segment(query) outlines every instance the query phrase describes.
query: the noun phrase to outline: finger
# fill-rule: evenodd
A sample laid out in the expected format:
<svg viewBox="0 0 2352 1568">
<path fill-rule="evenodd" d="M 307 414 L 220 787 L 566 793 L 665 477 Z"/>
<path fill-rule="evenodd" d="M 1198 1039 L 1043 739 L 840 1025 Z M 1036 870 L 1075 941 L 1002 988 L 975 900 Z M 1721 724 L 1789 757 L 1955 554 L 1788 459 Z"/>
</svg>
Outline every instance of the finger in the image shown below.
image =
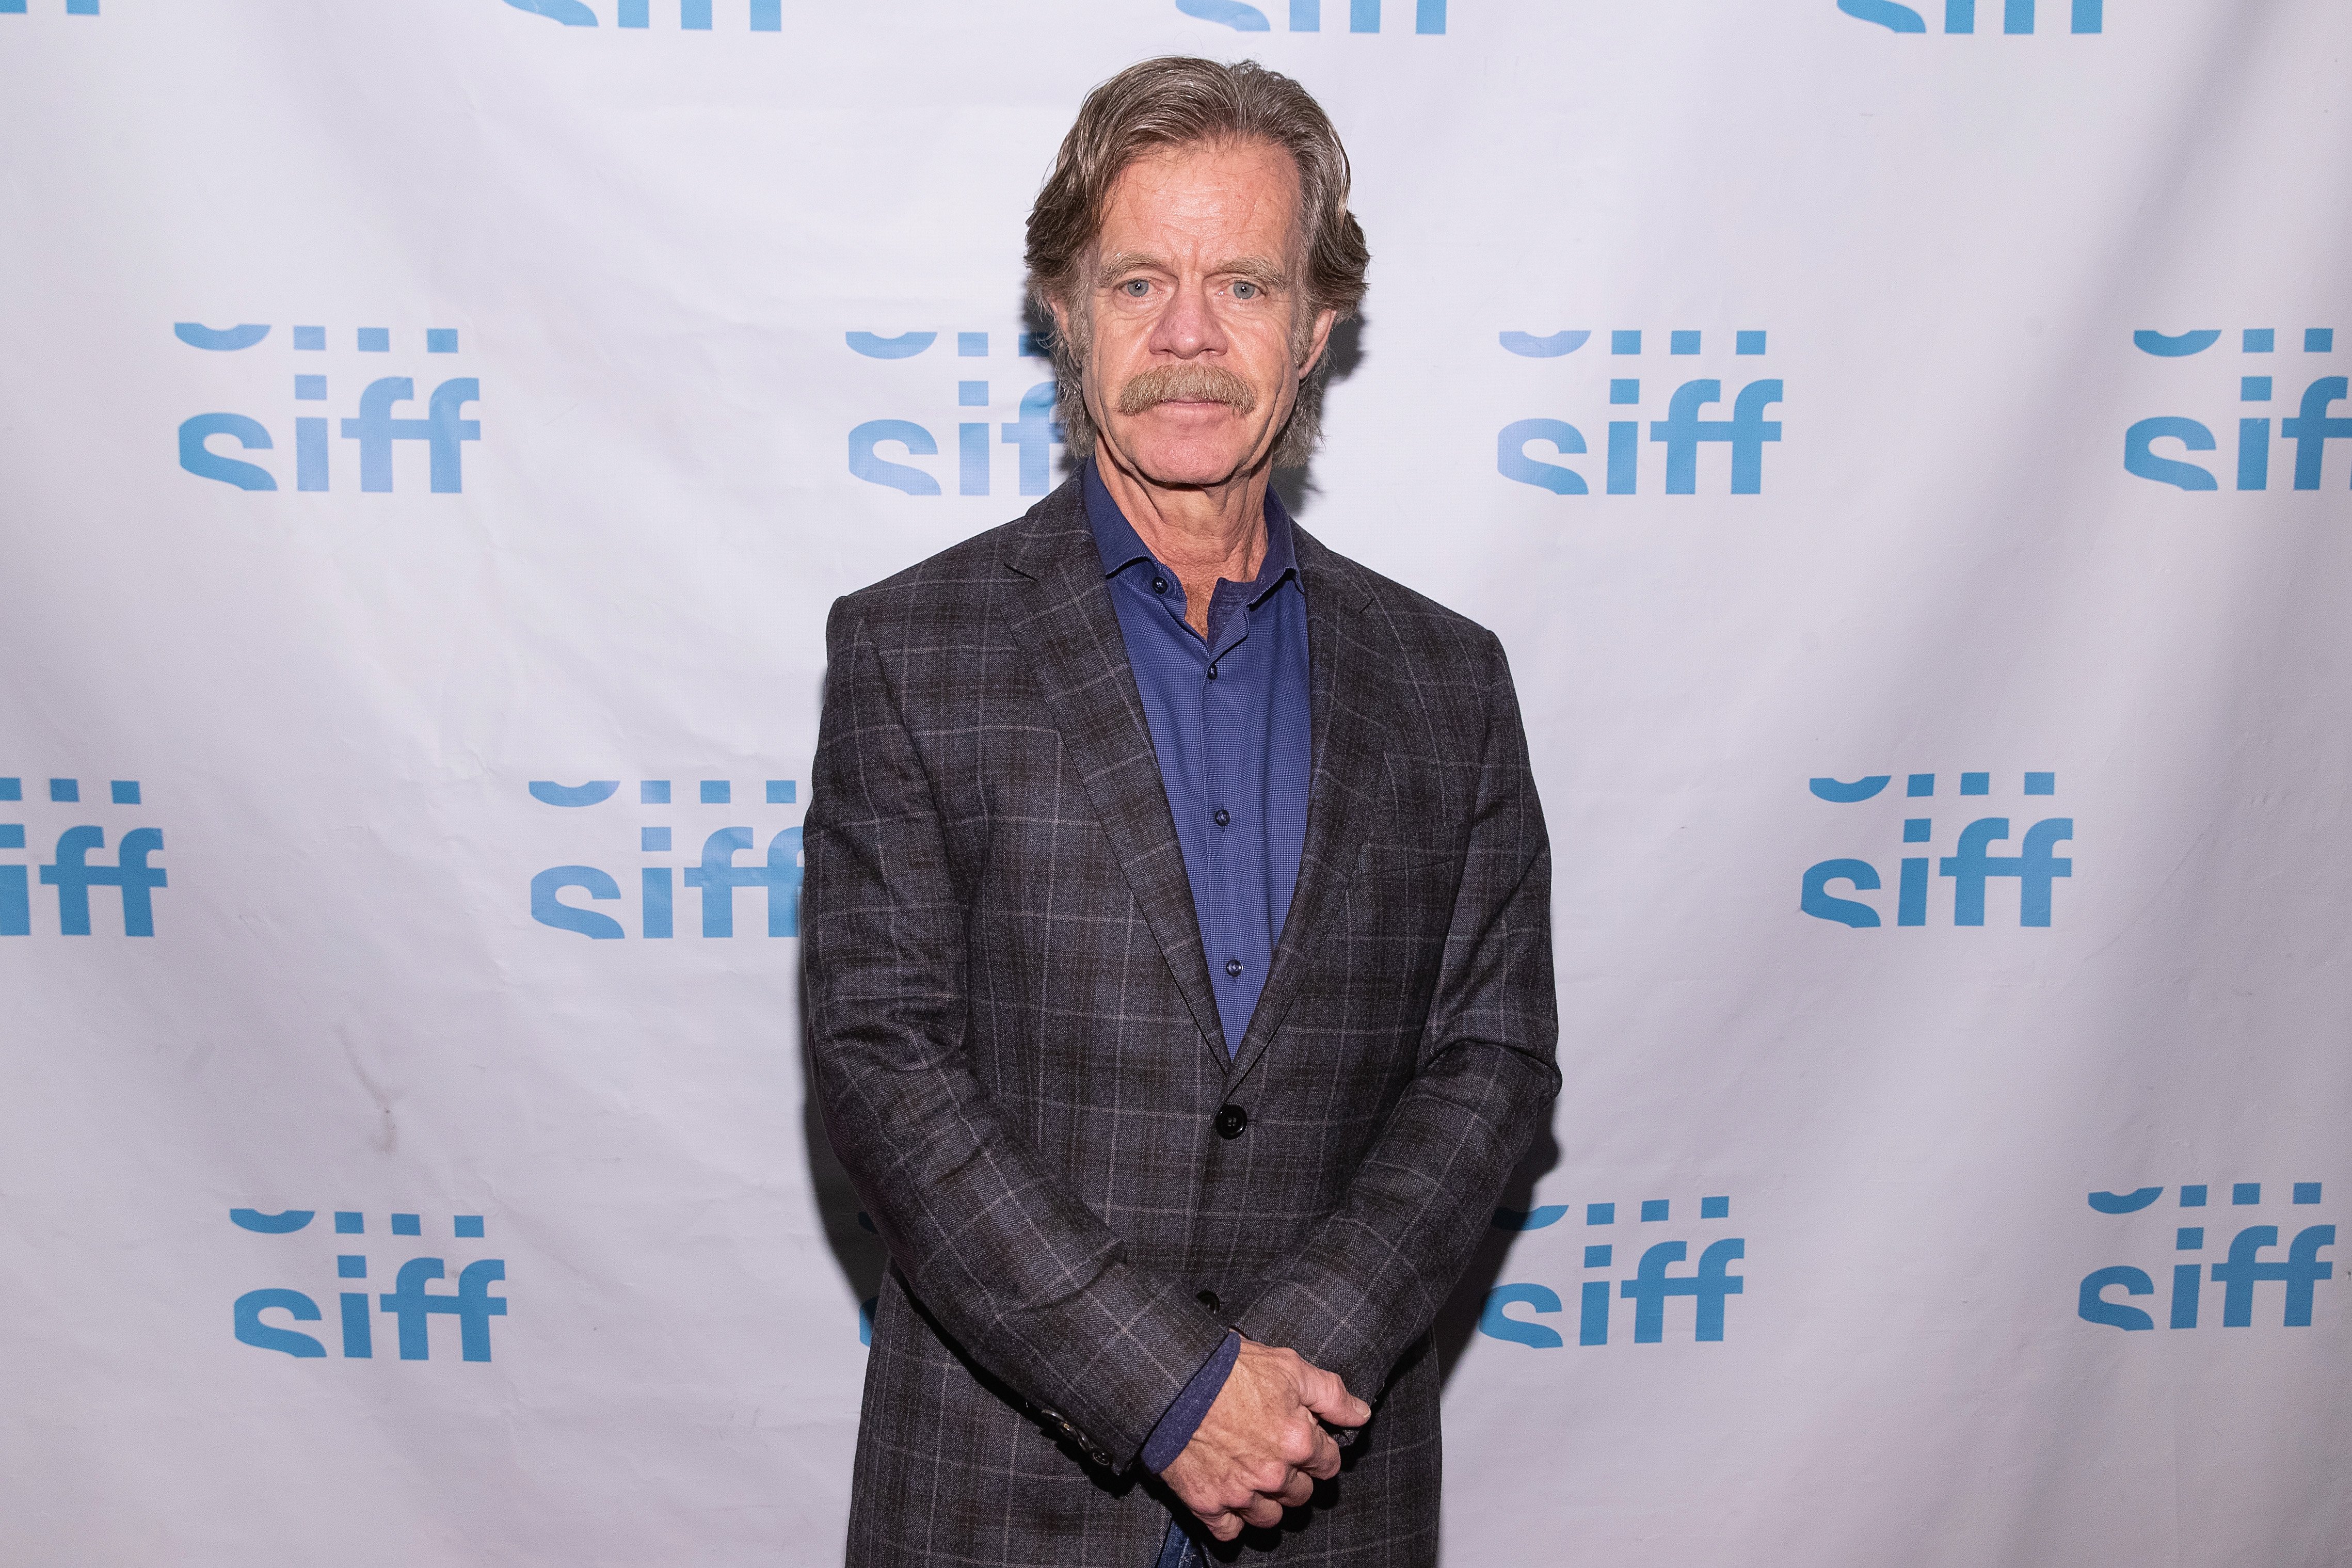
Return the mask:
<svg viewBox="0 0 2352 1568">
<path fill-rule="evenodd" d="M 1236 1515 L 1230 1513 L 1219 1513 L 1213 1516 L 1202 1516 L 1202 1522 L 1215 1539 L 1221 1542 L 1230 1542 L 1239 1534 L 1243 1527 L 1243 1521 Z"/>
<path fill-rule="evenodd" d="M 1336 1442 L 1318 1426 L 1316 1433 L 1317 1445 L 1315 1453 L 1301 1467 L 1303 1472 L 1318 1480 L 1329 1479 L 1339 1472 L 1341 1461 L 1341 1452 Z"/>
<path fill-rule="evenodd" d="M 1205 1488 L 1176 1486 L 1171 1488 L 1185 1507 L 1204 1521 L 1209 1521 L 1229 1510 Z"/>
<path fill-rule="evenodd" d="M 1258 1496 L 1273 1497 L 1280 1495 L 1288 1488 L 1297 1472 L 1294 1467 L 1278 1461 L 1270 1461 L 1248 1471 L 1239 1478 L 1249 1489 L 1249 1496 L 1229 1503 L 1229 1507 L 1244 1508 Z"/>
<path fill-rule="evenodd" d="M 1284 1505 L 1278 1498 L 1260 1495 L 1250 1505 L 1242 1510 L 1242 1517 L 1248 1524 L 1261 1528 L 1270 1528 L 1280 1524 L 1284 1512 Z"/>
<path fill-rule="evenodd" d="M 1326 1435 L 1321 1426 L 1304 1408 L 1297 1411 L 1282 1424 L 1276 1441 L 1276 1453 L 1286 1467 L 1303 1468 L 1312 1460 Z"/>
<path fill-rule="evenodd" d="M 1319 1415 L 1338 1426 L 1352 1427 L 1363 1425 L 1370 1417 L 1370 1406 L 1349 1392 L 1338 1375 L 1309 1365 L 1301 1380 L 1301 1392 L 1308 1407 Z"/>
<path fill-rule="evenodd" d="M 1218 1511 L 1238 1519 L 1250 1507 L 1260 1500 L 1262 1489 L 1250 1485 L 1236 1477 L 1229 1479 L 1223 1497 L 1217 1506 Z"/>
<path fill-rule="evenodd" d="M 1312 1498 L 1317 1479 L 1304 1471 L 1294 1471 L 1287 1484 L 1276 1495 L 1286 1510 L 1304 1507 Z"/>
</svg>

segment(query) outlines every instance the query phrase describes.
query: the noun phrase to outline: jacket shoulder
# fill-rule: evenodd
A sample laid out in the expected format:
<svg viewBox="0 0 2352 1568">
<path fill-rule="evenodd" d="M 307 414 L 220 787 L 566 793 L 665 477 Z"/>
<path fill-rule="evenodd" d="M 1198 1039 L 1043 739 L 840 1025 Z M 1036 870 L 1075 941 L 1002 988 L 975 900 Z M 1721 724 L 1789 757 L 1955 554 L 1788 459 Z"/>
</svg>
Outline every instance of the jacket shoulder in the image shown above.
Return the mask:
<svg viewBox="0 0 2352 1568">
<path fill-rule="evenodd" d="M 876 583 L 842 596 L 834 605 L 833 625 L 887 623 L 913 616 L 930 622 L 966 605 L 979 605 L 1054 549 L 1071 545 L 1073 530 L 1083 536 L 1086 525 L 1077 483 L 1074 479 L 1044 499 L 1020 517 L 955 543 Z"/>
<path fill-rule="evenodd" d="M 935 606 L 944 598 L 984 589 L 1005 575 L 1007 552 L 1028 520 L 1024 518 L 982 531 L 870 584 L 843 595 L 835 605 L 835 614 L 847 613 L 860 619 L 886 618 L 919 605 Z"/>
<path fill-rule="evenodd" d="M 1301 530 L 1297 533 L 1302 564 L 1347 604 L 1361 606 L 1360 619 L 1381 628 L 1399 652 L 1412 659 L 1465 660 L 1482 665 L 1500 659 L 1500 642 L 1494 633 L 1472 618 L 1321 543 Z"/>
</svg>

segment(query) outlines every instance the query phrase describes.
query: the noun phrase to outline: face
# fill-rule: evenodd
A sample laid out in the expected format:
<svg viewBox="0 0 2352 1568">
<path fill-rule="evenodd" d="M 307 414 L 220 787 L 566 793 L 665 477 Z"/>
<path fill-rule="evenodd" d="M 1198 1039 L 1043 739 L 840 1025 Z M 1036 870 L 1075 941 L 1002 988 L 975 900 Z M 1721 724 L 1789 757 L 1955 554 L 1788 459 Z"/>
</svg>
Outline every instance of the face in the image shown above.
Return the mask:
<svg viewBox="0 0 2352 1568">
<path fill-rule="evenodd" d="M 1100 231 L 1079 277 L 1085 320 L 1073 321 L 1066 306 L 1055 307 L 1058 327 L 1083 346 L 1085 398 L 1097 428 L 1102 458 L 1152 484 L 1171 487 L 1216 486 L 1249 473 L 1264 464 L 1295 402 L 1301 376 L 1319 357 L 1337 313 L 1326 310 L 1309 316 L 1297 279 L 1303 268 L 1297 173 L 1289 154 L 1268 142 L 1241 142 L 1192 146 L 1140 158 L 1121 174 L 1111 193 Z"/>
</svg>

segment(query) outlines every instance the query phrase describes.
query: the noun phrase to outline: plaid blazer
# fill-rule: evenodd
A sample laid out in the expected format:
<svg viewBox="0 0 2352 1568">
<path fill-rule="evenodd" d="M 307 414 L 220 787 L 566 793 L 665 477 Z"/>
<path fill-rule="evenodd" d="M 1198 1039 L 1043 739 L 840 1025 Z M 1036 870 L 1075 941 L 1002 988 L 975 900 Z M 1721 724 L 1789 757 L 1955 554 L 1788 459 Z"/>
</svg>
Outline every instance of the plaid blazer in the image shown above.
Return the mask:
<svg viewBox="0 0 2352 1568">
<path fill-rule="evenodd" d="M 1135 1463 L 1150 1429 L 1230 1326 L 1328 1368 L 1379 1408 L 1338 1477 L 1277 1530 L 1246 1532 L 1242 1555 L 1351 1565 L 1433 1563 L 1439 1472 L 1437 1372 L 1425 1336 L 1557 1090 L 1548 843 L 1504 653 L 1490 632 L 1297 534 L 1309 621 L 1312 785 L 1298 883 L 1253 1022 L 1229 1058 L 1156 755 L 1076 480 L 1023 516 L 837 603 L 828 624 L 829 669 L 806 825 L 803 926 L 813 1073 L 830 1136 L 893 1258 L 876 1310 L 855 1474 L 847 1560 L 852 1565 L 1149 1565 L 1168 1523 L 1169 1493 Z"/>
</svg>

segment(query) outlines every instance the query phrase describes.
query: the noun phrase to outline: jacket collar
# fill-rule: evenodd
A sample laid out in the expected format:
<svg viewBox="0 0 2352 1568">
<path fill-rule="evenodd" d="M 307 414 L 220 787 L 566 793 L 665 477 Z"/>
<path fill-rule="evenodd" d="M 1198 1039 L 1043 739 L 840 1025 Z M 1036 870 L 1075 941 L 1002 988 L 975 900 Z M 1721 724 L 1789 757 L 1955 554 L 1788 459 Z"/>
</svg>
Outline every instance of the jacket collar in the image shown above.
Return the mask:
<svg viewBox="0 0 2352 1568">
<path fill-rule="evenodd" d="M 1312 753 L 1308 808 L 1298 878 L 1264 990 L 1240 1047 L 1228 1058 L 1187 876 L 1144 710 L 1104 577 L 1103 558 L 1088 519 L 1078 478 L 1055 490 L 1005 533 L 1003 565 L 1032 586 L 1007 630 L 1021 648 L 1125 878 L 1167 962 L 1201 1037 L 1234 1086 L 1262 1056 L 1302 987 L 1318 931 L 1350 880 L 1371 816 L 1387 732 L 1377 714 L 1383 689 L 1379 648 L 1366 635 L 1375 597 L 1369 575 L 1294 525 L 1289 531 L 1308 609 Z"/>
</svg>

